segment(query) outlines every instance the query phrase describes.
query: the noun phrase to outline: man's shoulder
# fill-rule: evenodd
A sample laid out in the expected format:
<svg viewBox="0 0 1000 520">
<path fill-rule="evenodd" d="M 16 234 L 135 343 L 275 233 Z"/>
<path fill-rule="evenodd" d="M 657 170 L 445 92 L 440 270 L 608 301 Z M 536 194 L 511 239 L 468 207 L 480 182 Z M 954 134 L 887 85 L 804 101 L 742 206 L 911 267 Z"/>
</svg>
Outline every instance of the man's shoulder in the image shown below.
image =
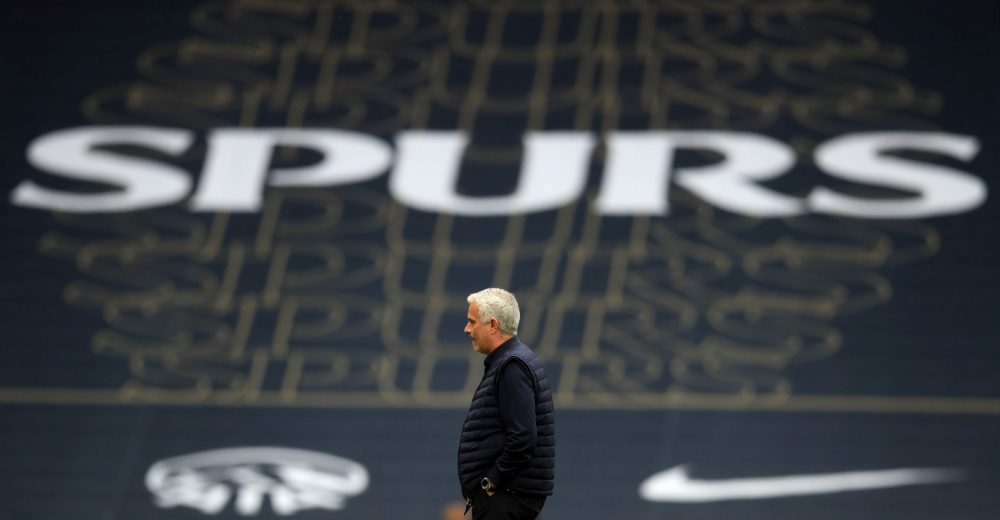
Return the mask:
<svg viewBox="0 0 1000 520">
<path fill-rule="evenodd" d="M 531 347 L 521 341 L 516 337 L 514 337 L 509 350 L 509 354 L 513 356 L 520 356 L 532 359 L 537 358 Z"/>
<path fill-rule="evenodd" d="M 506 370 L 509 366 L 514 365 L 520 368 L 514 373 L 523 373 L 524 376 L 533 381 L 535 378 L 533 365 L 540 362 L 532 350 L 522 342 L 515 340 L 504 359 L 502 360 L 498 369 L 502 375 L 512 371 Z"/>
<path fill-rule="evenodd" d="M 515 360 L 526 365 L 530 368 L 534 365 L 541 362 L 540 361 L 532 349 L 523 343 L 515 341 L 507 351 L 501 363 L 505 365 L 514 360 Z"/>
<path fill-rule="evenodd" d="M 533 371 L 530 360 L 524 358 L 516 355 L 512 355 L 504 359 L 499 369 L 501 372 L 506 373 L 509 366 L 516 366 L 529 377 L 533 375 Z"/>
</svg>

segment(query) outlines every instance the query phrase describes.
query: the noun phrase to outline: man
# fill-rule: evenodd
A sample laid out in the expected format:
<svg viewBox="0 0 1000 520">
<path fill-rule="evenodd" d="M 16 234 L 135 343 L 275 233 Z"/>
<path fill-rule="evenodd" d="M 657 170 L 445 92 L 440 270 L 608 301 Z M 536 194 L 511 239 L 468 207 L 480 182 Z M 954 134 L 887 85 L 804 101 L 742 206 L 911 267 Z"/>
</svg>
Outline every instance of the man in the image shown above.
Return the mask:
<svg viewBox="0 0 1000 520">
<path fill-rule="evenodd" d="M 489 288 L 468 296 L 469 305 L 465 333 L 471 338 L 473 350 L 485 355 L 485 373 L 475 393 L 461 432 L 458 454 L 458 471 L 467 511 L 471 506 L 474 520 L 519 519 L 531 520 L 537 517 L 546 499 L 553 493 L 555 449 L 553 407 L 550 388 L 542 364 L 532 351 L 516 337 L 520 316 L 518 304 L 513 294 L 502 289 Z"/>
</svg>

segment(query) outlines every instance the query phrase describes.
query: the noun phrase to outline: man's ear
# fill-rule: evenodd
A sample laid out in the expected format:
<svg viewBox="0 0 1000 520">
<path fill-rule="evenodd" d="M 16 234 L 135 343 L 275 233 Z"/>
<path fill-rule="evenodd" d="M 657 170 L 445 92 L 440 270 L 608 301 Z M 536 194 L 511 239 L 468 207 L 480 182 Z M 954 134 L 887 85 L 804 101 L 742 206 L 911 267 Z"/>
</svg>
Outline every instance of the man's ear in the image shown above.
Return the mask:
<svg viewBox="0 0 1000 520">
<path fill-rule="evenodd" d="M 491 330 L 495 330 L 499 331 L 499 323 L 497 319 L 495 318 L 491 318 L 490 320 L 490 324 Z"/>
</svg>

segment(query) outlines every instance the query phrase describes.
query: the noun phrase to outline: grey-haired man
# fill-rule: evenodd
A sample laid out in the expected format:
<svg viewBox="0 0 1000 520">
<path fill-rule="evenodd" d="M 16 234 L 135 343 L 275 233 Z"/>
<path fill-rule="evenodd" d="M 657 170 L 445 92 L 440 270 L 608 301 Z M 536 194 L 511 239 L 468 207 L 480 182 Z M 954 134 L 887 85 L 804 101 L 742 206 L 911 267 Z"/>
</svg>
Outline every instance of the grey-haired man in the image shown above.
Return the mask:
<svg viewBox="0 0 1000 520">
<path fill-rule="evenodd" d="M 530 348 L 519 341 L 516 335 L 521 312 L 515 296 L 504 289 L 490 288 L 468 295 L 469 305 L 465 333 L 471 338 L 474 351 L 486 355 L 484 376 L 474 395 L 462 429 L 458 453 L 458 470 L 463 495 L 476 520 L 515 519 L 535 519 L 553 490 L 555 458 L 554 413 L 550 388 L 542 363 Z"/>
</svg>

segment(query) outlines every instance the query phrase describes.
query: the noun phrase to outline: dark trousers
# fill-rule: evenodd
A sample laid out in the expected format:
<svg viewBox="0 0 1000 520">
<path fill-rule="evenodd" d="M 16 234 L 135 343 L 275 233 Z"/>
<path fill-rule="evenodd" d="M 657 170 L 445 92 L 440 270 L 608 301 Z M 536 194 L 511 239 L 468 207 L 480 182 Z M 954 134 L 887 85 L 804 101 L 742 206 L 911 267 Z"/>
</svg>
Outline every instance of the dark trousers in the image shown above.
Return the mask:
<svg viewBox="0 0 1000 520">
<path fill-rule="evenodd" d="M 534 520 L 538 515 L 544 504 L 546 497 L 541 495 L 528 495 L 518 494 L 508 491 L 500 491 L 491 496 L 480 490 L 473 499 L 472 506 L 473 520 Z"/>
</svg>

